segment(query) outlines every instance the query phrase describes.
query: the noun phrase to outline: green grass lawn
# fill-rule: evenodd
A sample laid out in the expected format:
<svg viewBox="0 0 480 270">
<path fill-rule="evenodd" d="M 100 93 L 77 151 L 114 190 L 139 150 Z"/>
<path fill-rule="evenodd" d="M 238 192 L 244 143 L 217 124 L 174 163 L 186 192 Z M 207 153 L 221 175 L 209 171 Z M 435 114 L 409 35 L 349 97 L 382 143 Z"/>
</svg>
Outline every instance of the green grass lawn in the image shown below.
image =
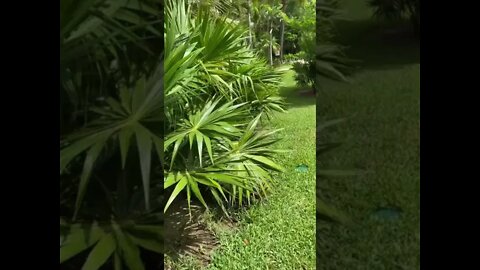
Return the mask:
<svg viewBox="0 0 480 270">
<path fill-rule="evenodd" d="M 277 183 L 267 200 L 252 205 L 249 209 L 239 213 L 238 222 L 234 228 L 228 228 L 218 221 L 208 220 L 209 225 L 219 238 L 219 246 L 213 255 L 212 261 L 206 269 L 227 269 L 231 270 L 240 269 L 315 269 L 315 119 L 315 99 L 310 96 L 299 96 L 300 89 L 295 87 L 294 72 L 289 70 L 284 77 L 281 95 L 285 96 L 289 106 L 288 112 L 277 114 L 272 123 L 275 128 L 285 128 L 281 133 L 283 140 L 276 146 L 282 149 L 291 150 L 278 157 L 278 162 L 287 169 L 285 173 L 277 175 L 276 179 Z M 185 258 L 175 264 L 175 269 L 203 269 L 191 258 Z M 300 164 L 308 165 L 309 170 L 303 173 L 295 171 L 295 167 Z"/>
<path fill-rule="evenodd" d="M 320 255 L 318 269 L 420 269 L 420 179 L 419 170 L 420 82 L 419 47 L 417 42 L 407 36 L 385 34 L 387 28 L 367 17 L 358 15 L 352 22 L 340 22 L 338 41 L 349 46 L 348 55 L 361 61 L 357 70 L 348 83 L 325 81 L 317 103 L 319 107 L 317 121 L 346 117 L 351 117 L 348 121 L 326 131 L 325 139 L 344 142 L 342 147 L 321 157 L 321 167 L 336 169 L 361 169 L 364 173 L 358 176 L 339 179 L 322 179 L 320 183 L 323 198 L 329 203 L 346 212 L 358 223 L 352 227 L 344 227 L 320 222 Z M 401 208 L 403 212 L 398 220 L 376 220 L 371 214 L 375 207 L 396 206 Z M 344 2 L 351 13 L 356 11 L 350 6 L 353 0 Z M 367 11 L 358 11 L 365 15 Z"/>
</svg>

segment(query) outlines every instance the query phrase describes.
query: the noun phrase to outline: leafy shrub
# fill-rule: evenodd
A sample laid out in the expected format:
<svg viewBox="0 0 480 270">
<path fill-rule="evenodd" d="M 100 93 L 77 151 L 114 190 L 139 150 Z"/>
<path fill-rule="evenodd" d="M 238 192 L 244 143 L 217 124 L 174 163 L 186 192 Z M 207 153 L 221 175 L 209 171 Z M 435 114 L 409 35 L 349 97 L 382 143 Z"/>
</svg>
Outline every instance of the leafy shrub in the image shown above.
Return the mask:
<svg viewBox="0 0 480 270">
<path fill-rule="evenodd" d="M 313 61 L 306 62 L 302 60 L 293 63 L 293 69 L 294 69 L 296 73 L 295 78 L 297 82 L 297 84 L 303 87 L 313 87 L 315 78 L 316 76 L 316 72 L 315 65 Z"/>
<path fill-rule="evenodd" d="M 225 203 L 241 205 L 245 202 L 250 202 L 252 197 L 262 197 L 271 186 L 272 178 L 271 172 L 283 170 L 271 159 L 278 151 L 270 147 L 278 140 L 275 135 L 279 130 L 269 130 L 262 120 L 264 115 L 270 115 L 275 111 L 282 111 L 282 100 L 275 95 L 279 85 L 281 74 L 270 67 L 253 52 L 245 46 L 245 30 L 240 26 L 221 17 L 209 17 L 208 10 L 200 9 L 193 20 L 183 1 L 167 1 L 165 73 L 166 123 L 164 150 L 165 154 L 164 183 L 168 196 L 165 211 L 180 194 L 185 194 L 188 202 L 195 198 L 208 208 L 207 196 L 218 203 L 225 211 Z"/>
<path fill-rule="evenodd" d="M 288 63 L 292 63 L 300 59 L 298 57 L 296 54 L 286 54 L 284 57 L 285 62 Z"/>
<path fill-rule="evenodd" d="M 207 8 L 197 8 L 195 18 L 188 12 L 189 8 L 184 1 L 165 1 L 167 21 L 163 22 L 163 7 L 156 2 L 118 1 L 91 1 L 62 1 L 61 20 L 61 138 L 60 165 L 61 207 L 60 262 L 77 270 L 82 263 L 84 268 L 97 269 L 104 265 L 118 268 L 126 265 L 129 269 L 142 269 L 151 267 L 142 262 L 146 250 L 163 253 L 162 214 L 182 192 L 190 203 L 192 195 L 206 206 L 207 195 L 225 210 L 224 203 L 241 205 L 255 197 L 264 196 L 272 183 L 272 172 L 283 170 L 272 159 L 278 151 L 270 147 L 277 141 L 277 130 L 268 129 L 264 119 L 276 111 L 283 111 L 283 100 L 276 96 L 281 74 L 270 67 L 244 44 L 245 31 L 238 25 L 219 16 L 210 17 Z M 165 35 L 155 30 L 159 28 L 164 23 Z M 74 261 L 73 257 L 85 260 Z"/>
</svg>

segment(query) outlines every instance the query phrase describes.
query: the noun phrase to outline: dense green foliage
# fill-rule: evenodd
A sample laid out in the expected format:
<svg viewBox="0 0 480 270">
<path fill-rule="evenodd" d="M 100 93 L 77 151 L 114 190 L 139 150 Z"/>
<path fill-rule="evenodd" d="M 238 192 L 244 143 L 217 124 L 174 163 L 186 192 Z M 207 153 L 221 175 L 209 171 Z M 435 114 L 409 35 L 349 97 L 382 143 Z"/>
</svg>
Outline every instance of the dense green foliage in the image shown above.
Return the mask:
<svg viewBox="0 0 480 270">
<path fill-rule="evenodd" d="M 60 263 L 66 268 L 98 269 L 105 264 L 116 267 L 126 266 L 131 269 L 144 269 L 145 265 L 161 265 L 161 256 L 146 256 L 145 250 L 161 253 L 163 248 L 160 206 L 162 199 L 161 163 L 158 157 L 162 155 L 163 122 L 161 115 L 163 104 L 161 57 L 163 50 L 163 38 L 160 30 L 163 18 L 163 7 L 153 1 L 86 1 L 62 0 L 61 5 L 61 39 L 60 123 L 61 127 L 60 140 Z"/>
<path fill-rule="evenodd" d="M 61 0 L 60 159 L 60 264 L 65 269 L 154 269 L 163 263 L 163 216 L 175 202 L 200 202 L 205 208 L 218 207 L 228 216 L 233 207 L 241 207 L 267 195 L 276 184 L 280 184 L 279 192 L 294 198 L 312 181 L 312 171 L 306 179 L 288 172 L 289 182 L 277 182 L 275 178 L 289 162 L 301 162 L 304 154 L 310 158 L 313 154 L 309 137 L 313 137 L 312 107 L 294 111 L 299 114 L 283 118 L 289 126 L 271 120 L 284 110 L 284 101 L 278 94 L 285 66 L 274 67 L 288 59 L 292 60 L 299 85 L 318 87 L 325 77 L 344 81 L 347 67 L 343 49 L 333 42 L 334 35 L 333 20 L 337 13 L 336 1 L 250 0 L 168 0 L 159 2 L 151 0 Z M 286 259 L 286 263 L 268 262 L 279 267 L 313 267 L 312 242 L 306 242 L 312 235 L 314 221 L 305 219 L 299 225 L 298 239 L 291 239 L 297 246 L 296 255 L 308 257 L 308 263 Z M 279 127 L 294 129 L 294 116 L 306 118 L 298 135 L 305 139 L 294 156 L 277 149 L 278 145 L 294 148 L 294 137 L 279 145 Z M 324 204 L 317 189 L 317 218 L 348 222 L 344 215 Z M 266 215 L 260 225 L 274 223 L 267 218 L 282 218 L 286 205 L 278 196 L 272 200 L 273 216 Z M 319 144 L 318 156 L 338 144 Z M 317 170 L 317 176 L 337 175 L 335 171 Z M 307 198 L 301 203 L 313 212 L 313 203 Z M 286 220 L 280 229 L 292 228 L 294 220 Z M 232 265 L 244 262 L 223 262 L 221 258 L 218 265 Z M 251 231 L 268 234 L 266 226 Z M 255 243 L 256 247 L 263 250 L 262 243 Z M 279 254 L 287 255 L 286 250 L 279 250 Z M 295 215 L 300 218 L 307 212 Z"/>
<path fill-rule="evenodd" d="M 293 66 L 297 73 L 297 82 L 301 85 L 306 86 L 310 86 L 315 90 L 321 86 L 321 81 L 325 78 L 346 81 L 345 74 L 348 71 L 348 60 L 343 52 L 343 48 L 332 41 L 335 36 L 334 20 L 339 14 L 337 2 L 332 0 L 320 1 L 308 1 L 298 14 L 298 16 L 293 18 L 290 22 L 291 27 L 299 33 L 299 45 L 300 51 L 295 54 L 295 60 Z"/>
<path fill-rule="evenodd" d="M 316 16 L 315 3 L 312 1 L 307 1 L 303 8 L 299 9 L 296 16 L 292 17 L 289 21 L 289 25 L 294 35 L 296 35 L 299 51 L 294 54 L 296 61 L 293 62 L 293 68 L 296 72 L 296 81 L 301 86 L 313 86 L 316 74 L 315 66 L 316 44 Z"/>
<path fill-rule="evenodd" d="M 164 146 L 165 156 L 165 187 L 169 195 L 165 210 L 182 191 L 186 193 L 188 203 L 194 197 L 207 207 L 205 192 L 223 208 L 226 202 L 240 205 L 245 201 L 250 202 L 250 198 L 264 196 L 271 185 L 271 171 L 279 171 L 283 170 L 272 160 L 273 155 L 279 151 L 269 147 L 277 141 L 275 134 L 279 130 L 269 130 L 262 119 L 273 111 L 283 111 L 281 99 L 275 96 L 278 88 L 280 73 L 269 67 L 250 50 L 246 46 L 244 28 L 222 16 L 215 17 L 209 16 L 210 9 L 201 7 L 193 17 L 187 3 L 167 1 L 165 73 L 166 137 Z"/>
<path fill-rule="evenodd" d="M 190 202 L 193 197 L 208 207 L 208 200 L 216 201 L 226 212 L 226 202 L 237 206 L 266 195 L 271 186 L 273 172 L 283 169 L 273 161 L 273 156 L 279 152 L 271 147 L 278 139 L 276 130 L 268 129 L 268 119 L 274 111 L 282 111 L 283 101 L 276 95 L 281 72 L 268 66 L 266 62 L 247 46 L 245 28 L 219 11 L 212 16 L 212 9 L 221 9 L 219 4 L 200 2 L 166 1 L 165 20 L 163 6 L 153 1 L 74 1 L 64 0 L 61 4 L 61 138 L 60 142 L 61 230 L 60 262 L 66 268 L 98 269 L 103 265 L 117 269 L 124 266 L 130 269 L 149 269 L 161 264 L 161 256 L 155 256 L 146 251 L 163 252 L 162 224 L 163 214 L 175 199 L 180 197 Z"/>
</svg>

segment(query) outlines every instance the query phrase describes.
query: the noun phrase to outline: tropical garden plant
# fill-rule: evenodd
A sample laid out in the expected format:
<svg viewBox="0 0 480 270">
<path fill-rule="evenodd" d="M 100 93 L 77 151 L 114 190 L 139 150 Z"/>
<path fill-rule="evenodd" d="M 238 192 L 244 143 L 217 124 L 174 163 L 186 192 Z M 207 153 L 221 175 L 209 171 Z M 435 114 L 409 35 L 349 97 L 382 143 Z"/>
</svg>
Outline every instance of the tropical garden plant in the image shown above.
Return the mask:
<svg viewBox="0 0 480 270">
<path fill-rule="evenodd" d="M 255 52 L 247 48 L 245 27 L 218 12 L 215 16 L 210 16 L 211 6 L 178 1 L 165 1 L 167 21 L 163 21 L 163 6 L 155 2 L 125 1 L 65 1 L 61 3 L 61 120 L 60 160 L 61 212 L 60 261 L 65 268 L 99 269 L 102 265 L 118 268 L 141 269 L 150 267 L 143 262 L 148 251 L 163 253 L 162 226 L 163 214 L 175 199 L 181 197 L 189 203 L 194 197 L 207 208 L 209 200 L 216 201 L 225 211 L 227 205 L 242 205 L 253 198 L 265 196 L 273 183 L 272 172 L 283 169 L 272 160 L 278 151 L 271 147 L 278 139 L 278 130 L 268 129 L 268 119 L 274 111 L 283 111 L 283 100 L 276 95 L 281 73 L 273 69 Z M 163 23 L 165 34 L 160 31 Z"/>
<path fill-rule="evenodd" d="M 154 267 L 162 263 L 162 255 L 152 255 L 149 251 L 159 254 L 163 253 L 162 224 L 162 208 L 163 194 L 161 162 L 163 142 L 163 77 L 162 68 L 163 38 L 161 27 L 163 20 L 163 5 L 155 1 L 61 0 L 60 42 L 61 53 L 60 70 L 60 127 L 60 262 L 64 269 L 98 269 L 103 266 L 115 268 L 142 269 Z"/>
<path fill-rule="evenodd" d="M 276 154 L 282 151 L 275 148 L 280 130 L 269 128 L 269 120 L 274 112 L 283 112 L 284 101 L 277 95 L 282 70 L 272 67 L 276 35 L 280 35 L 279 49 L 283 53 L 285 28 L 308 28 L 309 32 L 295 39 L 304 51 L 300 56 L 309 60 L 309 79 L 314 73 L 330 76 L 341 75 L 342 62 L 337 50 L 325 49 L 335 45 L 325 41 L 324 51 L 315 46 L 313 2 L 309 2 L 309 20 L 306 25 L 295 26 L 286 14 L 301 14 L 292 11 L 291 1 L 245 1 L 239 4 L 228 0 L 188 1 L 165 0 L 165 13 L 163 2 L 132 0 L 61 0 L 60 123 L 60 264 L 65 269 L 96 269 L 105 268 L 150 269 L 163 263 L 163 216 L 175 201 L 190 204 L 194 199 L 207 208 L 218 205 L 228 216 L 228 207 L 250 204 L 252 200 L 265 197 L 275 183 L 275 173 L 284 170 L 275 161 Z M 317 199 L 317 215 L 335 219 L 341 217 Z"/>
<path fill-rule="evenodd" d="M 265 120 L 273 111 L 282 111 L 283 102 L 276 94 L 281 74 L 272 68 L 247 46 L 247 30 L 239 24 L 223 16 L 209 16 L 209 8 L 199 8 L 193 17 L 191 6 L 183 1 L 166 1 L 166 9 L 167 19 L 165 25 L 166 34 L 165 75 L 165 151 L 164 184 L 168 197 L 165 207 L 165 212 L 176 198 L 183 197 L 189 204 L 193 197 L 208 208 L 208 198 L 218 204 L 225 211 L 227 205 L 241 205 L 245 202 L 249 203 L 253 197 L 263 197 L 272 184 L 272 171 L 279 171 L 283 169 L 273 161 L 273 156 L 279 151 L 270 147 L 278 140 L 276 133 L 280 130 L 270 130 Z"/>
</svg>

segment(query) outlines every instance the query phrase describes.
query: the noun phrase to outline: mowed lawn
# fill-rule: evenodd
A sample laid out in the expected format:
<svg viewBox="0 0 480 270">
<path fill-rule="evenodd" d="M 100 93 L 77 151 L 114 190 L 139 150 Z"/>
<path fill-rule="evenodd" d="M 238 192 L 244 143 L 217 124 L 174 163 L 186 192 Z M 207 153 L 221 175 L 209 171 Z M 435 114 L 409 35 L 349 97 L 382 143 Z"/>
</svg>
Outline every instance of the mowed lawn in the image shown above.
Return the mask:
<svg viewBox="0 0 480 270">
<path fill-rule="evenodd" d="M 333 169 L 349 169 L 362 170 L 362 174 L 352 177 L 322 179 L 320 183 L 323 197 L 327 202 L 344 211 L 356 221 L 357 225 L 350 227 L 321 223 L 319 269 L 366 269 L 370 270 L 385 269 L 420 269 L 420 163 L 419 159 L 420 133 L 420 78 L 419 47 L 417 42 L 401 32 L 393 33 L 388 31 L 389 27 L 376 22 L 367 16 L 370 12 L 358 9 L 358 5 L 353 6 L 354 0 L 345 1 L 348 15 L 358 10 L 360 15 L 354 17 L 353 21 L 339 22 L 339 34 L 338 41 L 349 47 L 346 54 L 360 61 L 358 67 L 347 83 L 325 81 L 318 97 L 318 110 L 317 121 L 348 117 L 348 121 L 326 131 L 325 139 L 344 142 L 341 147 L 321 157 L 320 163 L 322 167 Z M 400 217 L 392 219 L 377 219 L 372 214 L 377 207 L 396 207 L 401 208 Z"/>
</svg>

